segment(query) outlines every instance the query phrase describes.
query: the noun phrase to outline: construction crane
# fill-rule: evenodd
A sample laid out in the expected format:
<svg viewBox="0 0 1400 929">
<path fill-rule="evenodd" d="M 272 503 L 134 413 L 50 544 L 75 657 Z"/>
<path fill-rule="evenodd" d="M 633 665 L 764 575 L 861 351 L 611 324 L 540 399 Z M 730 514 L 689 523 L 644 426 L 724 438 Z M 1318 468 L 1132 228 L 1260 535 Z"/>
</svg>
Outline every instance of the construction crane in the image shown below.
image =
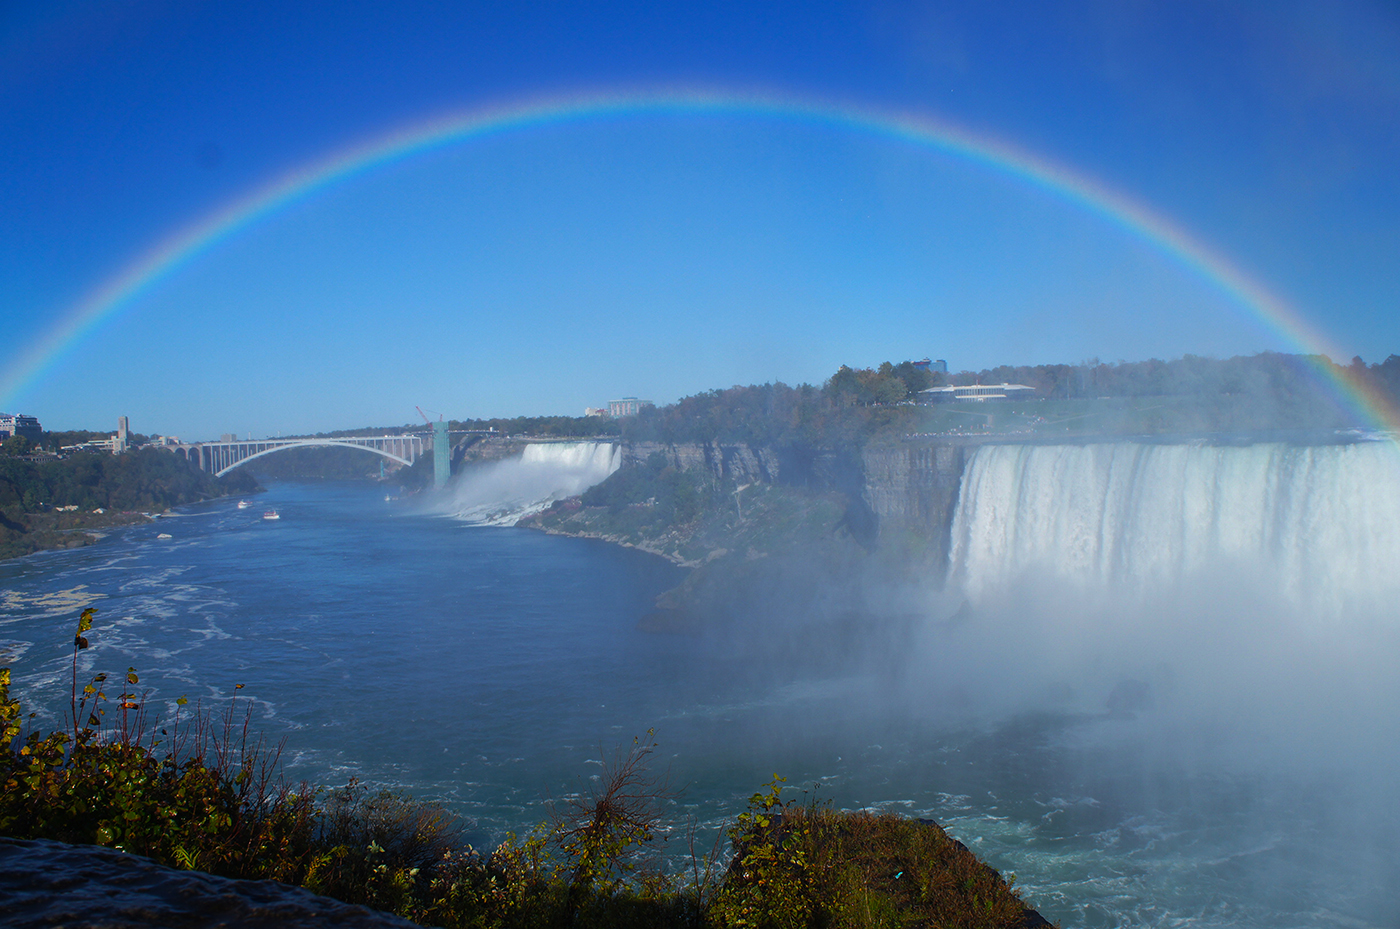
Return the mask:
<svg viewBox="0 0 1400 929">
<path fill-rule="evenodd" d="M 431 426 L 433 422 L 428 415 L 429 412 L 436 412 L 438 411 L 427 411 L 425 412 L 423 408 L 419 406 L 415 406 L 421 417 Z M 444 414 L 438 413 L 439 421 L 442 421 Z"/>
</svg>

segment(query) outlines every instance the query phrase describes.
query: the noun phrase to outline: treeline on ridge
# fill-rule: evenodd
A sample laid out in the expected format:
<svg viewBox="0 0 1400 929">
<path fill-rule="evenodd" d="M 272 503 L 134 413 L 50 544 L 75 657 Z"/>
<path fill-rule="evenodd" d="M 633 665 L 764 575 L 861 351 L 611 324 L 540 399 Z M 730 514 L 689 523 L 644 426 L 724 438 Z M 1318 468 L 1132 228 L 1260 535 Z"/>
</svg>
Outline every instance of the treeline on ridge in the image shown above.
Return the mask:
<svg viewBox="0 0 1400 929">
<path fill-rule="evenodd" d="M 715 442 L 776 446 L 835 447 L 858 445 L 873 438 L 921 430 L 928 414 L 914 407 L 921 391 L 933 386 L 1013 383 L 1034 388 L 1036 399 L 1077 400 L 1172 398 L 1198 406 L 1192 425 L 1200 429 L 1335 428 L 1353 425 L 1324 381 L 1343 376 L 1378 396 L 1400 403 L 1400 356 L 1392 354 L 1383 363 L 1368 365 L 1358 357 L 1344 367 L 1325 357 L 1266 352 L 1222 359 L 1188 355 L 1178 359 L 1107 363 L 1094 358 L 1077 364 L 1003 365 L 977 371 L 934 373 L 907 361 L 868 368 L 841 367 L 820 386 L 776 382 L 712 389 L 617 420 L 596 417 L 528 416 L 450 420 L 450 430 L 567 438 L 615 438 L 666 443 Z M 428 425 L 411 423 L 399 426 L 346 430 L 317 434 L 323 438 L 424 432 Z"/>
<path fill-rule="evenodd" d="M 1357 382 L 1369 384 L 1376 392 L 1400 398 L 1400 356 L 1393 354 L 1380 364 L 1368 365 L 1358 356 L 1345 369 L 1324 356 L 1264 352 L 1256 355 L 1214 359 L 1189 354 L 1170 362 L 1154 359 L 1138 362 L 1103 363 L 1096 358 L 1076 365 L 1060 364 L 1000 366 L 976 372 L 964 371 L 950 377 L 949 383 L 960 385 L 979 383 L 1018 383 L 1035 388 L 1038 396 L 1051 399 L 1084 399 L 1114 397 L 1249 395 L 1275 397 L 1317 392 L 1320 372 L 1328 370 L 1335 376 L 1344 370 Z"/>
<path fill-rule="evenodd" d="M 947 375 L 926 372 L 907 362 L 868 369 L 841 368 L 819 388 L 806 384 L 793 387 L 778 383 L 710 390 L 661 407 L 649 408 L 619 423 L 621 437 L 635 441 L 680 442 L 738 442 L 775 446 L 841 447 L 883 436 L 918 431 L 928 414 L 911 403 L 920 392 L 930 386 L 1013 383 L 1034 388 L 1036 398 L 1048 400 L 1175 398 L 1196 411 L 1190 422 L 1198 429 L 1338 428 L 1356 425 L 1325 381 L 1344 375 L 1376 395 L 1400 402 L 1400 356 L 1391 354 L 1383 363 L 1367 366 L 1359 357 L 1344 369 L 1323 357 L 1268 352 L 1217 360 L 1189 355 L 1176 360 L 1106 363 L 1093 360 L 1077 365 L 1002 366 Z"/>
<path fill-rule="evenodd" d="M 36 461 L 18 457 L 0 457 L 0 510 L 33 512 L 48 506 L 76 505 L 81 509 L 108 509 L 156 511 L 213 497 L 256 489 L 256 483 L 247 475 L 235 470 L 225 478 L 216 478 L 179 456 L 157 448 L 142 448 L 118 456 L 102 452 L 82 452 L 63 458 Z"/>
<path fill-rule="evenodd" d="M 920 391 L 933 386 L 1013 383 L 1034 388 L 1037 399 L 1080 400 L 1171 398 L 1196 409 L 1190 423 L 1197 429 L 1339 428 L 1356 425 L 1325 381 L 1343 376 L 1377 396 L 1400 403 L 1400 356 L 1392 354 L 1383 363 L 1368 365 L 1357 357 L 1345 368 L 1324 357 L 1267 352 L 1218 360 L 1189 354 L 1177 360 L 1105 363 L 1095 359 L 1077 364 L 1008 365 L 950 374 L 929 372 L 908 362 L 884 363 L 874 368 L 841 367 L 821 385 L 772 383 L 708 390 L 618 421 L 581 417 L 549 417 L 452 421 L 451 429 L 494 429 L 505 434 L 592 437 L 614 436 L 631 441 L 744 443 L 771 446 L 841 447 L 919 430 L 927 417 L 926 409 L 914 405 Z"/>
</svg>

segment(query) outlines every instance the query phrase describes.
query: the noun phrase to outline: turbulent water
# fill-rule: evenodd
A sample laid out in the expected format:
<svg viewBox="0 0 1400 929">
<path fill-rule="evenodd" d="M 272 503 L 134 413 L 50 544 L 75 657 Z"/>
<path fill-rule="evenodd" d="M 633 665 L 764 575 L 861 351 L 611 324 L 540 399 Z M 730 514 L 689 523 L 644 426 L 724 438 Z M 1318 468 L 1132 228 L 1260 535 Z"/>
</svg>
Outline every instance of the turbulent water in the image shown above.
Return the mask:
<svg viewBox="0 0 1400 929">
<path fill-rule="evenodd" d="M 620 467 L 621 447 L 612 443 L 578 442 L 574 443 L 541 443 L 527 445 L 519 457 L 481 464 L 467 469 L 455 478 L 445 498 L 432 501 L 429 507 L 475 524 L 512 527 L 522 518 L 541 511 L 557 500 L 578 494 L 603 480 Z"/>
<path fill-rule="evenodd" d="M 967 463 L 952 531 L 949 594 L 967 598 L 961 612 L 925 641 L 932 658 L 924 681 L 931 691 L 1004 719 L 1048 711 L 1084 723 L 1042 730 L 1052 755 L 1089 804 L 1115 796 L 1135 813 L 1097 833 L 1104 849 L 1122 852 L 1112 880 L 1089 882 L 1096 888 L 1129 887 L 1157 868 L 1174 875 L 1123 922 L 1285 925 L 1395 925 L 1395 888 L 1399 888 L 1400 760 L 1400 455 L 1391 441 L 1319 446 L 1115 444 L 983 447 Z M 1213 898 L 1176 890 L 1181 882 L 1212 888 Z"/>
<path fill-rule="evenodd" d="M 84 604 L 100 609 L 80 674 L 138 668 L 157 708 L 183 694 L 220 704 L 243 682 L 259 730 L 285 740 L 290 774 L 333 785 L 353 776 L 443 799 L 471 821 L 470 839 L 485 846 L 544 818 L 546 802 L 585 787 L 610 751 L 655 726 L 661 764 L 683 790 L 673 820 L 697 819 L 709 838 L 776 771 L 844 807 L 878 807 L 936 819 L 996 867 L 1015 873 L 1028 901 L 1052 919 L 1080 926 L 1395 926 L 1394 889 L 1400 885 L 1400 804 L 1395 783 L 1400 727 L 1393 558 L 1397 472 L 1392 445 L 1211 447 L 1121 446 L 980 448 L 969 462 L 955 523 L 952 581 L 890 592 L 894 622 L 873 603 L 869 634 L 897 643 L 857 663 L 814 633 L 796 643 L 811 662 L 780 661 L 743 645 L 779 634 L 756 626 L 742 641 L 653 635 L 636 629 L 655 595 L 682 579 L 678 569 L 630 549 L 429 515 L 369 484 L 277 484 L 250 510 L 219 500 L 112 536 L 96 546 L 0 563 L 0 648 L 15 669 L 15 692 L 48 723 L 67 709 L 73 622 Z M 512 495 L 458 485 L 437 512 L 488 521 L 597 479 L 616 466 L 611 445 L 536 446 L 552 477 L 527 485 L 525 460 L 475 474 Z M 255 515 L 271 505 L 284 518 L 266 523 Z"/>
</svg>

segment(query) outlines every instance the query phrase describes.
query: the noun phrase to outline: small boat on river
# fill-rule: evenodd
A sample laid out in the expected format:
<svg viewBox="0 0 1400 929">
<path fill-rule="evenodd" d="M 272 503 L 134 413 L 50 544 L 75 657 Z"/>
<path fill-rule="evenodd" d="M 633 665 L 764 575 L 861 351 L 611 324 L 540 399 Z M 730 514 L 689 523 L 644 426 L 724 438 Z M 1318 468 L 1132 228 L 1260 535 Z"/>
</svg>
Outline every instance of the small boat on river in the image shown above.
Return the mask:
<svg viewBox="0 0 1400 929">
<path fill-rule="evenodd" d="M 262 517 L 265 520 L 280 520 L 280 514 L 274 509 L 265 511 Z"/>
<path fill-rule="evenodd" d="M 252 502 L 248 500 L 240 500 L 237 504 L 237 509 L 246 509 L 252 507 Z"/>
</svg>

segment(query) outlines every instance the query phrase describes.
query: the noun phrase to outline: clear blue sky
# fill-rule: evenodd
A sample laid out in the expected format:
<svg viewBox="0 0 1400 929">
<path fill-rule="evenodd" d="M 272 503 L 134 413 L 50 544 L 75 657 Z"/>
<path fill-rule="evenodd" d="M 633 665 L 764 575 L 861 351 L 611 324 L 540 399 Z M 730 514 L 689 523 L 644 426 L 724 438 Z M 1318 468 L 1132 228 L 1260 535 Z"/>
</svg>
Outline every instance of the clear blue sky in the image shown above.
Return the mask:
<svg viewBox="0 0 1400 929">
<path fill-rule="evenodd" d="M 625 394 L 665 401 L 712 387 L 773 380 L 819 382 L 837 367 L 934 356 L 961 370 L 994 364 L 1231 354 L 1294 348 L 1203 279 L 1135 236 L 1011 176 L 891 140 L 825 126 L 732 115 L 667 115 L 536 126 L 399 161 L 319 192 L 223 240 L 115 314 L 2 403 L 57 428 L 111 428 L 124 413 L 137 431 L 205 438 L 227 431 L 264 435 L 411 421 L 415 404 L 456 417 L 580 412 Z M 1290 303 L 1345 353 L 1378 362 L 1400 346 L 1400 14 L 1390 2 L 1181 2 L 552 4 L 81 2 L 11 0 L 0 8 L 0 295 L 7 366 L 89 294 L 165 238 L 289 170 L 441 114 L 568 94 L 677 87 L 786 95 L 942 119 L 1064 166 L 1151 206 Z"/>
</svg>

